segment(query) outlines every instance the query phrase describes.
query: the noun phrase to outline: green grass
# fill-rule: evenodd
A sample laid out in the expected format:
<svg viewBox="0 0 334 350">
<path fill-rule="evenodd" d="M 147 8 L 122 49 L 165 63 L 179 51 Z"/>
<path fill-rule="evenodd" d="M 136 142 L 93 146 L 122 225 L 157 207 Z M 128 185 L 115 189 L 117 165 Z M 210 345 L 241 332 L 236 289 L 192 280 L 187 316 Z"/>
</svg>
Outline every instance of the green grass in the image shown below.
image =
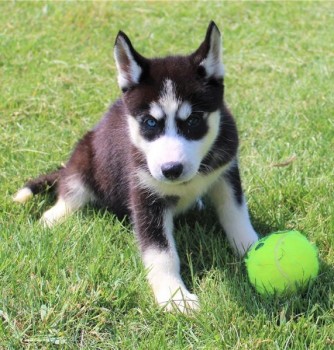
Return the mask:
<svg viewBox="0 0 334 350">
<path fill-rule="evenodd" d="M 334 10 L 331 2 L 286 3 L 192 2 L 157 2 L 36 3 L 0 2 L 0 189 L 2 199 L 0 205 L 0 349 L 329 349 L 334 347 L 334 249 L 334 180 L 334 93 Z M 201 311 L 193 317 L 164 313 L 155 306 L 130 227 L 106 213 L 88 208 L 76 214 L 63 224 L 51 230 L 41 228 L 37 218 L 52 204 L 52 197 L 39 197 L 22 207 L 11 202 L 11 196 L 27 179 L 58 165 L 67 158 L 76 140 L 97 122 L 111 101 L 119 95 L 112 52 L 113 42 L 119 28 L 129 34 L 138 50 L 148 56 L 190 52 L 198 46 L 211 19 L 223 30 L 226 75 L 226 99 L 237 119 L 241 141 L 240 158 L 243 180 L 255 228 L 262 234 L 281 229 L 299 229 L 318 245 L 321 261 L 321 273 L 315 284 L 304 294 L 282 299 L 260 297 L 250 286 L 242 262 L 234 258 L 210 210 L 195 227 L 187 218 L 182 219 L 175 233 L 186 283 L 201 299 Z M 296 160 L 284 167 L 274 166 L 293 156 Z"/>
</svg>

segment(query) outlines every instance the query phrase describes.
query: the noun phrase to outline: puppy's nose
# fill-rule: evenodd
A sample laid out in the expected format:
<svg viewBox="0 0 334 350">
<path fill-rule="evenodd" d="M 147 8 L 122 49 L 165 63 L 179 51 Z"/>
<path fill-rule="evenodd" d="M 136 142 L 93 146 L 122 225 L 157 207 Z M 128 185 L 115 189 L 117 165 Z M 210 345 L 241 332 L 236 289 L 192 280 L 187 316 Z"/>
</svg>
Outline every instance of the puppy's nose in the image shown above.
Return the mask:
<svg viewBox="0 0 334 350">
<path fill-rule="evenodd" d="M 183 170 L 183 166 L 182 163 L 176 162 L 170 162 L 163 164 L 161 167 L 162 173 L 166 178 L 170 180 L 174 180 L 178 178 L 182 174 Z"/>
</svg>

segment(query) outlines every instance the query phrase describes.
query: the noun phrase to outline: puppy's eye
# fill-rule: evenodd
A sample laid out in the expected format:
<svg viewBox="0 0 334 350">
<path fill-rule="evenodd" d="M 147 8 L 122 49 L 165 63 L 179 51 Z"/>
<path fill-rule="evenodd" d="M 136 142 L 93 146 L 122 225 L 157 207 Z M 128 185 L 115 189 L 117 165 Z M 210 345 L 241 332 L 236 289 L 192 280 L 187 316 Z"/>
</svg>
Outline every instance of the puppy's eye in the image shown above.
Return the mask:
<svg viewBox="0 0 334 350">
<path fill-rule="evenodd" d="M 143 122 L 143 124 L 147 127 L 151 129 L 156 127 L 158 123 L 157 124 L 157 120 L 152 117 L 146 117 Z"/>
<path fill-rule="evenodd" d="M 191 128 L 196 127 L 199 125 L 202 119 L 200 116 L 196 115 L 192 115 L 186 119 L 187 126 Z"/>
</svg>

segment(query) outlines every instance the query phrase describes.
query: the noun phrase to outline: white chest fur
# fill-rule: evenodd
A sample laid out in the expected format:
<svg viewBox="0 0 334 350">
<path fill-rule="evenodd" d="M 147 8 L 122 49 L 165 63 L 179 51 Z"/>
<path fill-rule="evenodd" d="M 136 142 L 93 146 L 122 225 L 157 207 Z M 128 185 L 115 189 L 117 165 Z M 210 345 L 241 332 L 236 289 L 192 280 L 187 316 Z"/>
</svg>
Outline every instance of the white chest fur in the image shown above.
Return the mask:
<svg viewBox="0 0 334 350">
<path fill-rule="evenodd" d="M 210 188 L 231 165 L 230 163 L 222 167 L 205 175 L 201 174 L 196 175 L 192 180 L 184 183 L 175 183 L 159 182 L 143 170 L 138 172 L 138 177 L 142 186 L 159 195 L 164 196 L 176 196 L 179 198 L 178 203 L 175 209 L 175 214 L 181 213 L 187 210 L 190 206 L 194 204 L 196 200 L 206 194 Z"/>
</svg>

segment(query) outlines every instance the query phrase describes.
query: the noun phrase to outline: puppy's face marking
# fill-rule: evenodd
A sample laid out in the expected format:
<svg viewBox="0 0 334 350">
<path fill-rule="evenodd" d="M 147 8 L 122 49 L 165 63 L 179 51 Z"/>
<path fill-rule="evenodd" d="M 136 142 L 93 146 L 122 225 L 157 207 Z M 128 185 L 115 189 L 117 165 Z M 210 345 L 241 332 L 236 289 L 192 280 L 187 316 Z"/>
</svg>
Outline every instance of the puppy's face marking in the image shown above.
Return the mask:
<svg viewBox="0 0 334 350">
<path fill-rule="evenodd" d="M 198 171 L 201 162 L 208 152 L 216 137 L 219 131 L 220 114 L 219 110 L 210 113 L 196 109 L 190 101 L 184 100 L 177 94 L 176 85 L 172 80 L 166 79 L 163 83 L 158 99 L 150 103 L 147 111 L 144 110 L 136 116 L 128 115 L 129 130 L 132 142 L 145 156 L 148 168 L 152 177 L 161 182 L 174 184 L 186 182 L 192 179 Z"/>
</svg>

